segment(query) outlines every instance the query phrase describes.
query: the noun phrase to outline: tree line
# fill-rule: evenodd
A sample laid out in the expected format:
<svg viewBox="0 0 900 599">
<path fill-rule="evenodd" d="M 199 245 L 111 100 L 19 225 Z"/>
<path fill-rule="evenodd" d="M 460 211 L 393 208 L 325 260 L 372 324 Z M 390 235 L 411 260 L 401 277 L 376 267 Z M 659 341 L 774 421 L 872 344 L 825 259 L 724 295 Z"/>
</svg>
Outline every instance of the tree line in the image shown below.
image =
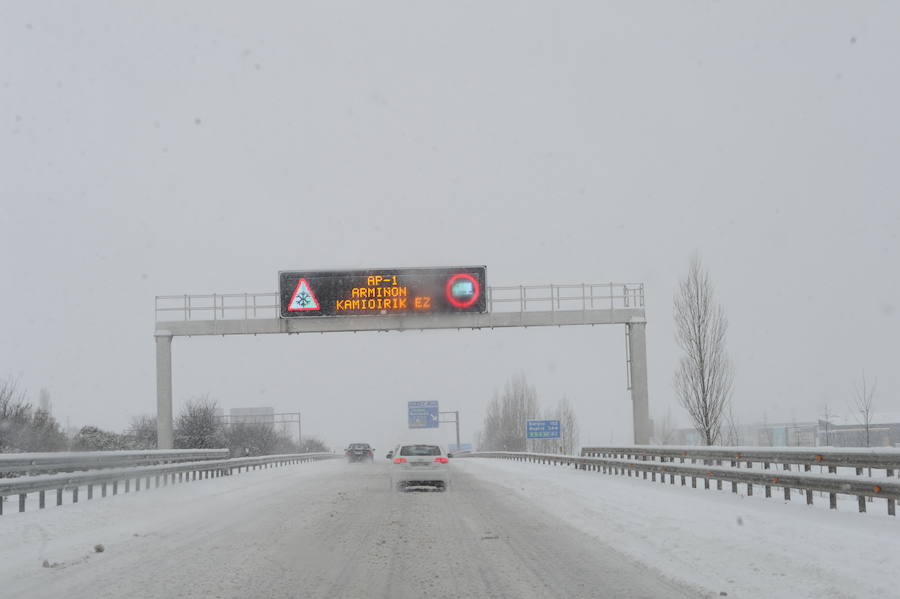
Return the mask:
<svg viewBox="0 0 900 599">
<path fill-rule="evenodd" d="M 83 426 L 71 435 L 66 433 L 47 407 L 35 407 L 15 379 L 0 380 L 0 453 L 72 451 L 147 450 L 157 448 L 157 421 L 155 416 L 143 415 L 132 418 L 128 429 L 122 432 L 108 431 L 92 425 Z M 241 423 L 225 424 L 217 414 L 217 402 L 207 396 L 190 399 L 181 408 L 175 422 L 175 447 L 181 449 L 228 448 L 234 456 L 327 451 L 325 444 L 319 439 L 308 437 L 299 442 L 269 423 Z"/>
<path fill-rule="evenodd" d="M 579 429 L 576 415 L 572 406 L 568 399 L 564 397 L 553 407 L 541 409 L 536 390 L 528 381 L 524 374 L 517 374 L 508 380 L 503 390 L 495 393 L 488 405 L 478 444 L 479 450 L 490 451 L 528 451 L 544 453 L 574 454 L 578 446 Z M 560 420 L 561 437 L 557 439 L 526 439 L 526 420 Z"/>
</svg>

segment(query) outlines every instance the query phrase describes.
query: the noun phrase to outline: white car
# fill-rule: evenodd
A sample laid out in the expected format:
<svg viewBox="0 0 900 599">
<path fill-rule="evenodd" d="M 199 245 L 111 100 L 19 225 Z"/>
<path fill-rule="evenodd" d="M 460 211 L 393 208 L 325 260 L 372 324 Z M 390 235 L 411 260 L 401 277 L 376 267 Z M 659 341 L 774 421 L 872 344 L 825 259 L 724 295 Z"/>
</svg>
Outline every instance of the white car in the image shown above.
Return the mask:
<svg viewBox="0 0 900 599">
<path fill-rule="evenodd" d="M 445 492 L 450 483 L 450 473 L 449 458 L 453 455 L 447 453 L 443 447 L 435 444 L 419 443 L 403 443 L 396 446 L 392 453 L 390 469 L 392 489 L 403 490 L 409 487 L 429 486 Z"/>
</svg>

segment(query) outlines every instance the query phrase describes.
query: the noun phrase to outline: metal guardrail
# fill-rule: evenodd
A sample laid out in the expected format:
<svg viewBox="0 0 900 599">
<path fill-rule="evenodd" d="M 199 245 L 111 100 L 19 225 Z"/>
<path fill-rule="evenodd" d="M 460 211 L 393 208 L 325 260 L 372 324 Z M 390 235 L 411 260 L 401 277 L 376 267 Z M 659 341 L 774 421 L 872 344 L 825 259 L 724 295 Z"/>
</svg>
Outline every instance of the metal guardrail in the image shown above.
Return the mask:
<svg viewBox="0 0 900 599">
<path fill-rule="evenodd" d="M 636 460 L 599 457 L 581 457 L 552 454 L 538 454 L 522 452 L 475 452 L 461 457 L 496 458 L 547 464 L 572 466 L 577 469 L 633 477 L 641 473 L 645 480 L 650 473 L 651 481 L 665 483 L 668 474 L 670 484 L 675 484 L 675 476 L 679 477 L 682 486 L 686 486 L 686 479 L 691 478 L 691 487 L 696 488 L 697 479 L 703 480 L 705 489 L 710 489 L 710 481 L 716 481 L 717 490 L 722 490 L 722 482 L 730 482 L 732 492 L 738 493 L 738 484 L 746 484 L 747 496 L 752 495 L 754 485 L 764 487 L 766 497 L 771 497 L 771 487 L 783 487 L 785 500 L 791 500 L 791 489 L 797 489 L 805 493 L 807 504 L 812 505 L 814 491 L 829 493 L 830 509 L 837 509 L 837 494 L 857 496 L 859 512 L 866 512 L 866 498 L 881 498 L 887 500 L 888 515 L 895 515 L 896 502 L 900 497 L 900 482 L 894 480 L 868 477 L 843 477 L 832 474 L 796 473 L 790 471 L 773 473 L 757 470 L 711 465 L 682 464 L 669 461 Z M 616 448 L 623 451 L 635 448 Z"/>
<path fill-rule="evenodd" d="M 885 470 L 886 476 L 893 476 L 900 468 L 900 449 L 888 448 L 843 448 L 839 449 L 822 447 L 803 448 L 785 447 L 764 447 L 670 446 L 603 446 L 582 448 L 581 455 L 591 457 L 608 457 L 624 459 L 637 459 L 669 462 L 674 460 L 711 461 L 718 465 L 727 460 L 733 468 L 744 464 L 751 469 L 756 463 L 768 470 L 773 463 L 785 466 L 803 466 L 808 473 L 813 466 L 828 467 L 829 472 L 835 473 L 838 467 L 854 468 L 859 476 L 866 469 Z"/>
<path fill-rule="evenodd" d="M 79 487 L 87 487 L 87 500 L 93 499 L 95 486 L 100 485 L 101 497 L 106 497 L 110 486 L 112 495 L 118 495 L 119 483 L 123 483 L 124 494 L 130 492 L 134 480 L 134 492 L 140 491 L 143 480 L 145 490 L 151 488 L 151 479 L 155 481 L 155 487 L 178 483 L 194 480 L 220 477 L 253 469 L 344 457 L 333 453 L 304 453 L 227 459 L 108 469 L 73 473 L 51 474 L 0 479 L 0 516 L 3 512 L 3 497 L 18 495 L 19 500 L 18 511 L 24 512 L 28 493 L 38 493 L 39 510 L 46 506 L 46 491 L 56 491 L 56 505 L 62 505 L 64 490 L 71 490 L 73 503 L 79 503 Z"/>
<path fill-rule="evenodd" d="M 218 459 L 227 459 L 230 454 L 229 449 L 187 449 L 183 450 L 155 450 L 72 452 L 24 453 L 10 454 L 0 454 L 0 476 L 12 473 L 37 474 L 53 472 L 64 472 L 179 462 Z"/>
<path fill-rule="evenodd" d="M 610 283 L 528 285 L 487 287 L 487 303 L 489 312 L 578 311 L 599 309 L 644 308 L 644 284 Z M 155 297 L 155 309 L 156 321 L 229 320 L 270 319 L 279 317 L 279 298 L 277 292 L 260 293 L 201 294 L 161 295 Z"/>
</svg>

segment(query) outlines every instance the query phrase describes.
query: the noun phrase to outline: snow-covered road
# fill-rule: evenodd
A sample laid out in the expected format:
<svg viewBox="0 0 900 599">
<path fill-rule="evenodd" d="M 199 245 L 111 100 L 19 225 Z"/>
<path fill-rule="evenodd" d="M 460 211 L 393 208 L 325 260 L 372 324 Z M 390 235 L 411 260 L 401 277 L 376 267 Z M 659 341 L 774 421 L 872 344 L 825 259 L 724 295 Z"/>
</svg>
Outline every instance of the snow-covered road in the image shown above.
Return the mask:
<svg viewBox="0 0 900 599">
<path fill-rule="evenodd" d="M 396 493 L 389 489 L 386 463 L 349 465 L 339 462 L 304 464 L 170 487 L 23 514 L 13 514 L 0 518 L 0 587 L 3 597 L 31 598 L 132 597 L 187 597 L 418 598 L 457 597 L 461 598 L 636 597 L 693 597 L 706 595 L 673 582 L 633 560 L 598 543 L 593 538 L 496 485 L 468 473 L 470 466 L 459 461 L 452 490 L 446 493 L 422 492 Z M 106 550 L 96 554 L 92 548 L 101 542 Z"/>
<path fill-rule="evenodd" d="M 825 597 L 896 596 L 894 574 L 900 559 L 900 521 L 882 514 L 835 513 L 797 503 L 672 486 L 557 467 L 484 459 L 455 459 L 452 465 L 456 477 L 449 493 L 390 491 L 386 463 L 348 465 L 340 462 L 302 464 L 174 486 L 0 518 L 0 597 L 296 597 L 300 598 L 683 597 Z M 92 549 L 101 542 L 106 550 L 98 554 Z"/>
</svg>

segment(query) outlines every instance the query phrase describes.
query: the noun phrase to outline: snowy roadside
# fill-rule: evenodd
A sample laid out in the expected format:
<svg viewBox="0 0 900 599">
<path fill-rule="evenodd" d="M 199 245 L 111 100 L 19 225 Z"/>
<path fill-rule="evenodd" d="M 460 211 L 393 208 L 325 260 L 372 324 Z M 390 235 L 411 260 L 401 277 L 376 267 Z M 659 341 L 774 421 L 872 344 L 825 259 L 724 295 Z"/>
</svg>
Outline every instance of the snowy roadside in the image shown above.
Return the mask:
<svg viewBox="0 0 900 599">
<path fill-rule="evenodd" d="M 457 459 L 454 466 L 484 481 L 500 485 L 609 545 L 673 578 L 717 592 L 727 592 L 729 597 L 831 597 L 896 596 L 896 564 L 900 558 L 900 520 L 878 510 L 863 515 L 851 511 L 837 512 L 779 499 L 668 485 L 552 466 L 492 459 Z"/>
<path fill-rule="evenodd" d="M 237 476 L 196 481 L 65 505 L 21 513 L 11 512 L 0 517 L 0 588 L 8 589 L 42 575 L 42 568 L 49 568 L 51 574 L 78 564 L 115 559 L 116 554 L 152 557 L 160 552 L 156 540 L 179 535 L 202 525 L 209 527 L 223 526 L 251 504 L 260 508 L 282 501 L 278 496 L 293 486 L 303 485 L 338 466 L 333 462 L 313 462 L 247 472 Z M 105 554 L 95 554 L 94 546 L 104 544 Z"/>
</svg>

